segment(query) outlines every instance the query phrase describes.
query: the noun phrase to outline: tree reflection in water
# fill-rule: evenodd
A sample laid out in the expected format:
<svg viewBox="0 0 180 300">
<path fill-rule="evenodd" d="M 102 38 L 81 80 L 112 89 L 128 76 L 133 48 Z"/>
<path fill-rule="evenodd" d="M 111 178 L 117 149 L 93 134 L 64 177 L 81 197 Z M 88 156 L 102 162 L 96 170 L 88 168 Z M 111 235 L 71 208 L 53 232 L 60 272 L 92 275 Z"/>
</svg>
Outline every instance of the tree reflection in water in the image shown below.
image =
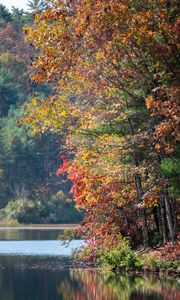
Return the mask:
<svg viewBox="0 0 180 300">
<path fill-rule="evenodd" d="M 59 283 L 58 291 L 59 295 L 61 295 L 64 300 L 172 300 L 176 300 L 180 299 L 180 283 L 177 279 L 173 278 L 160 278 L 150 277 L 130 276 L 126 275 L 122 276 L 116 276 L 111 273 L 101 273 L 94 270 L 70 270 L 70 280 Z"/>
</svg>

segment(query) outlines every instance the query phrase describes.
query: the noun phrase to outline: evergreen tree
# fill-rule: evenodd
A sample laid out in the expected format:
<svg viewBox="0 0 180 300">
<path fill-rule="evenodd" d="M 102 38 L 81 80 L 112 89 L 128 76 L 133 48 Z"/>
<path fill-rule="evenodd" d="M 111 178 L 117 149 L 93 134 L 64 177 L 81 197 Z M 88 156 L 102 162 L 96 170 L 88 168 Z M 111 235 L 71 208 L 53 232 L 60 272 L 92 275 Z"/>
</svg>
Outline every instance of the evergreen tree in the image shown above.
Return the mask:
<svg viewBox="0 0 180 300">
<path fill-rule="evenodd" d="M 14 83 L 13 84 L 12 76 L 8 71 L 8 70 L 4 68 L 0 68 L 0 116 L 6 116 L 11 105 L 15 105 L 18 100 L 20 96 L 19 94 L 18 85 Z"/>
<path fill-rule="evenodd" d="M 29 0 L 27 4 L 29 8 L 30 11 L 32 12 L 37 9 L 39 10 L 43 10 L 46 6 L 45 1 L 41 0 Z"/>
<path fill-rule="evenodd" d="M 11 22 L 12 21 L 12 17 L 10 13 L 6 7 L 2 4 L 0 4 L 0 19 L 2 19 L 6 22 Z"/>
</svg>

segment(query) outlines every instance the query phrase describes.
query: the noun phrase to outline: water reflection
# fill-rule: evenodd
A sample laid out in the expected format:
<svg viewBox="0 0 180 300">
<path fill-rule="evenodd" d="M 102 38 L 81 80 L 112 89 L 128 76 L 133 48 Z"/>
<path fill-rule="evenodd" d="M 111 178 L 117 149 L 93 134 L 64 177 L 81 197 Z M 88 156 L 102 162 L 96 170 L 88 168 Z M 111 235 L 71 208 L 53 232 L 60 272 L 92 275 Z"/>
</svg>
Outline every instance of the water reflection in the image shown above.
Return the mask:
<svg viewBox="0 0 180 300">
<path fill-rule="evenodd" d="M 59 296 L 57 292 L 57 288 L 59 283 L 69 277 L 69 271 L 64 267 L 65 259 L 48 258 L 18 257 L 7 257 L 9 256 L 4 257 L 0 256 L 0 299 L 3 300 L 55 300 L 63 300 L 63 297 Z"/>
<path fill-rule="evenodd" d="M 93 270 L 76 270 L 70 268 L 72 263 L 70 258 L 54 257 L 8 256 L 0 256 L 0 299 L 3 300 L 84 300 L 167 300 L 176 300 L 180 299 L 180 293 L 178 290 L 180 284 L 177 279 L 171 278 L 154 278 L 152 277 L 144 278 L 136 276 L 115 276 L 110 273 L 106 274 Z"/>
<path fill-rule="evenodd" d="M 0 232 L 0 269 L 0 300 L 163 300 L 176 300 L 180 299 L 180 293 L 179 291 L 180 283 L 177 279 L 171 278 L 161 278 L 133 276 L 115 276 L 111 273 L 104 273 L 93 270 L 82 270 L 72 269 L 72 260 L 68 252 L 68 248 L 62 247 L 59 241 L 53 239 L 59 235 L 59 231 L 49 230 L 50 231 L 35 230 L 31 231 L 27 230 L 13 230 L 12 232 L 8 231 Z M 72 241 L 77 245 L 78 241 Z M 28 245 L 29 253 L 26 252 Z M 22 253 L 27 255 L 16 255 Z M 50 255 L 45 257 L 45 253 Z M 55 252 L 56 256 L 53 256 Z"/>
<path fill-rule="evenodd" d="M 173 278 L 162 278 L 148 277 L 148 278 L 137 276 L 116 276 L 112 274 L 103 274 L 96 271 L 90 270 L 71 270 L 70 275 L 71 281 L 64 281 L 59 284 L 58 291 L 59 295 L 63 295 L 63 300 L 163 300 L 176 300 L 180 299 L 180 283 L 177 279 Z"/>
<path fill-rule="evenodd" d="M 56 240 L 61 233 L 64 231 L 60 229 L 47 229 L 41 230 L 43 229 L 38 230 L 32 229 L 7 229 L 5 230 L 0 230 L 0 240 Z"/>
</svg>

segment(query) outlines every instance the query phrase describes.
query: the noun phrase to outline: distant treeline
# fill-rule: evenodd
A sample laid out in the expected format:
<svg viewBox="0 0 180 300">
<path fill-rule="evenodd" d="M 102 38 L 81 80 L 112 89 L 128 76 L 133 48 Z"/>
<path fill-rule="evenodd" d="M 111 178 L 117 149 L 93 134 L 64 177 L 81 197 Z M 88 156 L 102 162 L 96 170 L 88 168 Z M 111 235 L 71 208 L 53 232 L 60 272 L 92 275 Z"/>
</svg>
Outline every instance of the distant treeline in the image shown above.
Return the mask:
<svg viewBox="0 0 180 300">
<path fill-rule="evenodd" d="M 41 1 L 29 1 L 29 12 L 13 8 L 10 13 L 5 6 L 0 5 L 0 112 L 0 219 L 14 219 L 26 223 L 40 223 L 44 222 L 61 223 L 67 223 L 78 222 L 81 218 L 81 214 L 74 209 L 74 203 L 66 203 L 66 199 L 72 197 L 68 194 L 71 187 L 70 182 L 62 177 L 57 177 L 56 172 L 61 162 L 59 155 L 63 146 L 63 138 L 53 133 L 47 132 L 35 137 L 27 126 L 19 126 L 19 120 L 24 113 L 24 107 L 33 96 L 40 97 L 46 97 L 53 93 L 53 87 L 47 84 L 36 86 L 34 82 L 30 79 L 32 60 L 36 53 L 33 47 L 24 41 L 25 33 L 22 27 L 26 24 L 31 24 L 33 17 L 33 11 L 37 6 L 41 7 Z"/>
</svg>

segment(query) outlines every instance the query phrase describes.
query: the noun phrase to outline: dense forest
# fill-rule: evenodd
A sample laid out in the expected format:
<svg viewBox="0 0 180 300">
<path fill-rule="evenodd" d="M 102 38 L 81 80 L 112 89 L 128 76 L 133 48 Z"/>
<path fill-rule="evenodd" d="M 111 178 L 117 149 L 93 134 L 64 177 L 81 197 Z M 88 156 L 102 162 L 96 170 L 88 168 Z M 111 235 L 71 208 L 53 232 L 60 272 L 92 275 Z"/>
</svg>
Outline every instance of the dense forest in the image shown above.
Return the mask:
<svg viewBox="0 0 180 300">
<path fill-rule="evenodd" d="M 19 126 L 18 121 L 23 115 L 25 106 L 29 102 L 33 95 L 40 98 L 47 97 L 53 93 L 53 87 L 47 84 L 43 84 L 38 86 L 30 79 L 32 59 L 36 53 L 32 46 L 25 42 L 23 26 L 32 23 L 34 10 L 40 1 L 29 1 L 30 9 L 28 13 L 13 7 L 10 13 L 3 5 L 0 5 L 0 112 L 0 217 L 2 221 L 7 220 L 11 221 L 16 220 L 22 223 L 72 223 L 81 221 L 81 214 L 74 209 L 73 203 L 69 204 L 66 201 L 67 197 L 72 198 L 69 192 L 71 185 L 69 181 L 64 177 L 58 178 L 56 172 L 61 162 L 59 155 L 64 142 L 63 138 L 54 133 L 49 132 L 36 136 L 32 132 L 27 126 Z"/>
<path fill-rule="evenodd" d="M 118 246 L 121 235 L 128 237 L 133 248 L 141 245 L 144 249 L 169 241 L 175 242 L 178 236 L 179 174 L 180 176 L 179 147 L 179 45 L 180 19 L 178 15 L 180 1 L 121 0 L 100 0 L 96 1 L 82 0 L 46 1 L 42 7 L 36 7 L 33 14 L 17 17 L 17 10 L 3 17 L 3 8 L 1 8 L 1 37 L 3 41 L 1 72 L 2 97 L 1 112 L 1 137 L 2 201 L 5 213 L 15 202 L 7 202 L 10 198 L 31 199 L 28 203 L 36 208 L 40 200 L 41 205 L 55 205 L 59 210 L 59 190 L 62 186 L 62 178 L 72 185 L 70 192 L 74 195 L 75 207 L 86 212 L 80 230 L 88 239 L 87 258 L 98 257 L 100 249 L 105 250 Z M 25 220 L 32 209 L 28 207 L 25 216 Z M 21 23 L 26 37 L 24 42 Z M 124 240 L 124 250 L 128 246 Z"/>
</svg>

